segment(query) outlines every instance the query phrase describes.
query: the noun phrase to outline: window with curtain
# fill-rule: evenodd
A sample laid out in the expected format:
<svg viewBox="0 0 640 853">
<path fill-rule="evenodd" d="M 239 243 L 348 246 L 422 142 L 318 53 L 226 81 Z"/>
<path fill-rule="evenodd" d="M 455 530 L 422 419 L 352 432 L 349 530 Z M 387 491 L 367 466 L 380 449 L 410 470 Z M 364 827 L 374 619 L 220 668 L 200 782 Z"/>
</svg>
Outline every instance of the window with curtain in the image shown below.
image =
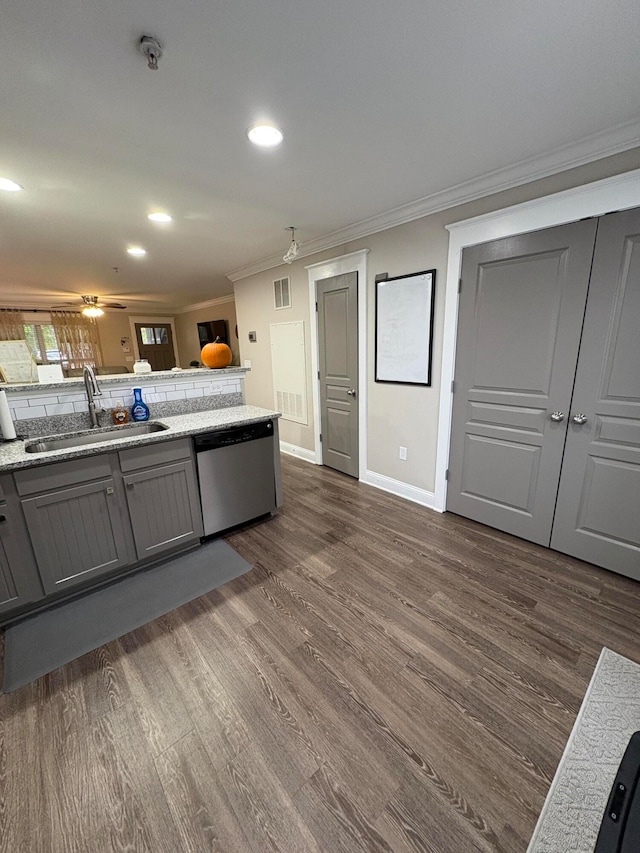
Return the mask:
<svg viewBox="0 0 640 853">
<path fill-rule="evenodd" d="M 85 365 L 102 366 L 102 357 L 97 324 L 95 318 L 88 318 L 80 313 L 69 311 L 50 311 L 51 320 L 62 362 L 66 368 L 81 368 Z"/>
<path fill-rule="evenodd" d="M 41 322 L 38 314 L 34 312 L 25 313 L 16 310 L 0 309 L 0 340 L 26 340 L 35 361 L 39 364 L 51 364 L 60 363 L 65 370 L 71 368 L 82 368 L 86 363 L 96 367 L 102 365 L 102 358 L 97 325 L 95 319 L 87 318 L 78 312 L 60 311 L 43 312 Z"/>
<path fill-rule="evenodd" d="M 25 339 L 22 313 L 18 311 L 6 309 L 0 310 L 0 340 L 20 340 Z"/>
</svg>

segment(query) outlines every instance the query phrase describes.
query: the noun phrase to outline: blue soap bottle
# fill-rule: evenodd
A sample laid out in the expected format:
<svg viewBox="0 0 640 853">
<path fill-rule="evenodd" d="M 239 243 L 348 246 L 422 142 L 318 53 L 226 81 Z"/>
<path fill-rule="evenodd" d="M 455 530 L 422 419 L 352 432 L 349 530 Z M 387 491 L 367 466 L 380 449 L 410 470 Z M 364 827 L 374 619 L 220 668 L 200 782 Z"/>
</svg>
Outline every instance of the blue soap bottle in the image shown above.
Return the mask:
<svg viewBox="0 0 640 853">
<path fill-rule="evenodd" d="M 131 410 L 132 421 L 145 421 L 149 419 L 150 413 L 149 407 L 145 403 L 142 398 L 142 392 L 141 388 L 133 388 L 134 400 Z"/>
</svg>

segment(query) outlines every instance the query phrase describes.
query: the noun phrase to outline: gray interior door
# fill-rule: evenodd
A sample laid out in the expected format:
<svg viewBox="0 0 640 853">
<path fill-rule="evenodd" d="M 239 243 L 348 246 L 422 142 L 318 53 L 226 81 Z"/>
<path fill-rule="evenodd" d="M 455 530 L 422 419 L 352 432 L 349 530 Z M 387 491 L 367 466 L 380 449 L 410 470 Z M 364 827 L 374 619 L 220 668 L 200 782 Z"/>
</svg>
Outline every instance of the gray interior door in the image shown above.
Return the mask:
<svg viewBox="0 0 640 853">
<path fill-rule="evenodd" d="M 323 459 L 323 464 L 355 477 L 359 476 L 358 453 L 358 403 L 357 399 L 358 357 L 357 300 L 357 272 L 352 272 L 317 281 L 317 297 L 319 348 L 321 424 Z"/>
<path fill-rule="evenodd" d="M 640 580 L 640 210 L 609 214 L 600 219 L 574 391 L 551 546 L 556 549 Z"/>
<path fill-rule="evenodd" d="M 549 545 L 589 278 L 597 221 L 589 220 L 510 238 L 502 239 L 467 249 L 463 253 L 447 509 L 540 544 Z"/>
</svg>

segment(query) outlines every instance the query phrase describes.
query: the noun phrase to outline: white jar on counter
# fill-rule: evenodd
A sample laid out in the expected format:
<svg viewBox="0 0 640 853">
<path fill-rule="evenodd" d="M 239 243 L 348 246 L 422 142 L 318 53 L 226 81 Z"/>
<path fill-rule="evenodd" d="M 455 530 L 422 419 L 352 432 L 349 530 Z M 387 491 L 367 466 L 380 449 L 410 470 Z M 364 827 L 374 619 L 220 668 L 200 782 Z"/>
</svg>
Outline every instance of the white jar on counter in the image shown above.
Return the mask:
<svg viewBox="0 0 640 853">
<path fill-rule="evenodd" d="M 133 369 L 134 374 L 144 374 L 152 372 L 152 368 L 150 364 L 147 359 L 140 359 L 134 362 Z"/>
</svg>

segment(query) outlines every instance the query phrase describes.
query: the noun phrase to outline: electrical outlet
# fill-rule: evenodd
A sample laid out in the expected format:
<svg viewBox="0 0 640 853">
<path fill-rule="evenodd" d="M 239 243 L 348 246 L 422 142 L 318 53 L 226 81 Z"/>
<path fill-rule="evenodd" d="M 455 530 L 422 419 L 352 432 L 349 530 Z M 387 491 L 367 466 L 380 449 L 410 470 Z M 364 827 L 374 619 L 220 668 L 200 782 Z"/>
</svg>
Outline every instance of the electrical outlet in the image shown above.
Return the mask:
<svg viewBox="0 0 640 853">
<path fill-rule="evenodd" d="M 399 456 L 400 460 L 405 461 L 407 460 L 407 448 L 402 446 L 400 446 L 399 451 Z"/>
<path fill-rule="evenodd" d="M 245 359 L 243 364 L 244 368 L 251 369 L 252 365 L 251 360 L 247 359 Z"/>
</svg>

